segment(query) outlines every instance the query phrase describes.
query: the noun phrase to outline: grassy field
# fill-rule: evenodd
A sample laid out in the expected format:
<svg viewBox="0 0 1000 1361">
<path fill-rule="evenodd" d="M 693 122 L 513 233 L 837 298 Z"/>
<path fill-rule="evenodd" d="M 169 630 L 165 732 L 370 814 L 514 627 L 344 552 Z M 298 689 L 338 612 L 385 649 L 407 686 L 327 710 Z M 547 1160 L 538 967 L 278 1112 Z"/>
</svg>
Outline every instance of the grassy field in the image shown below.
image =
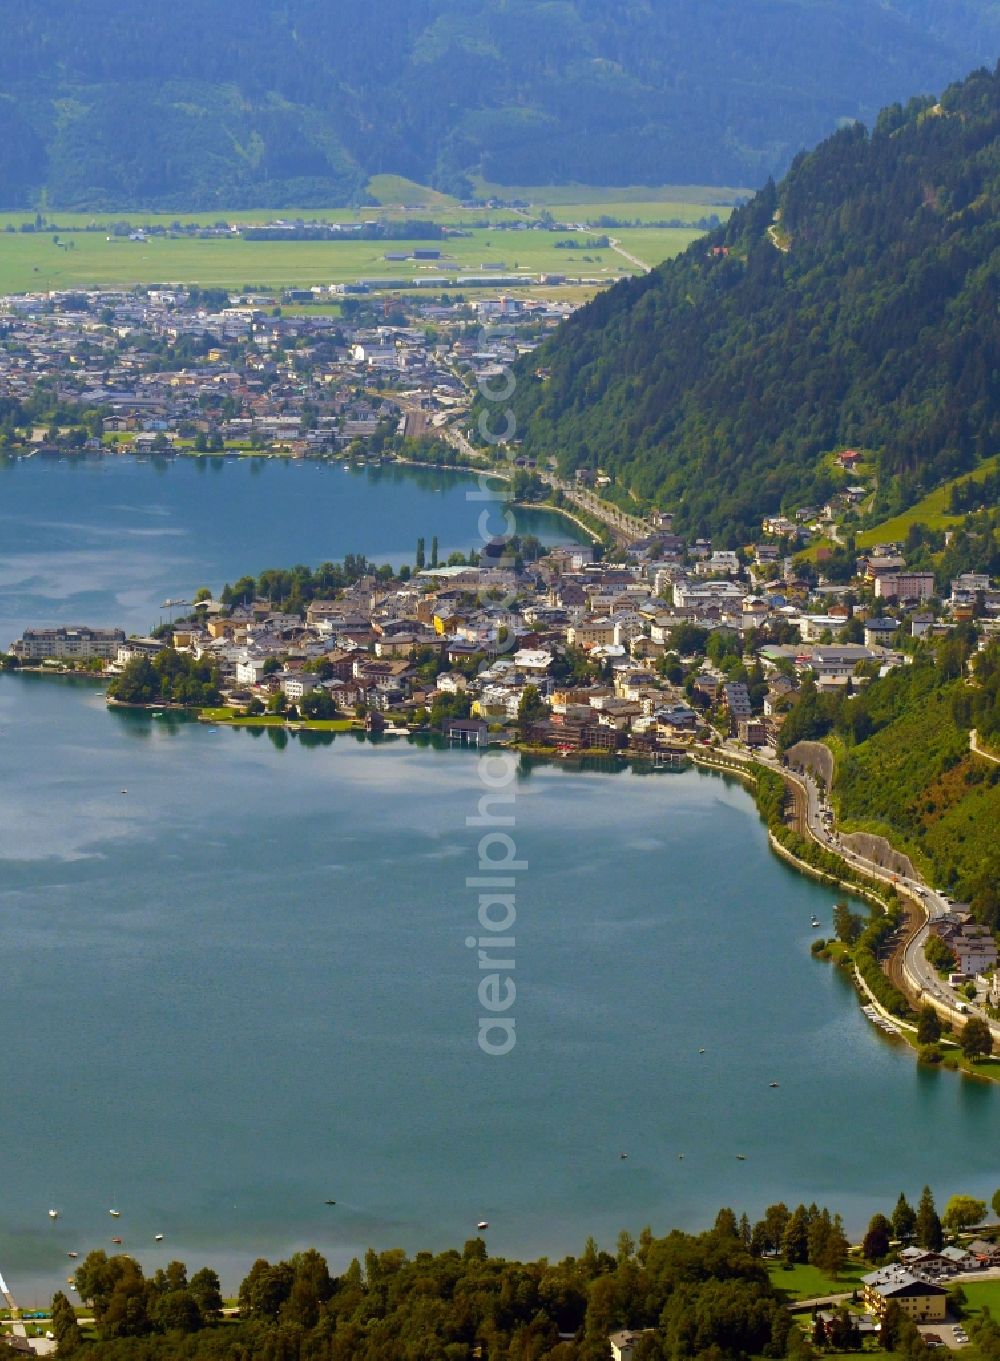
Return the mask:
<svg viewBox="0 0 1000 1361">
<path fill-rule="evenodd" d="M 265 714 L 249 717 L 240 716 L 239 712 L 230 708 L 204 708 L 199 711 L 199 718 L 203 721 L 224 724 L 235 727 L 266 728 L 284 728 L 288 721 L 284 716 Z M 325 719 L 294 720 L 294 728 L 301 730 L 327 732 L 347 732 L 356 730 L 361 731 L 363 726 L 355 718 Z"/>
<path fill-rule="evenodd" d="M 558 220 L 568 219 L 582 223 L 593 223 L 603 216 L 623 221 L 644 223 L 666 220 L 674 220 L 694 224 L 714 213 L 724 222 L 730 214 L 732 208 L 722 205 L 708 205 L 687 201 L 648 202 L 644 201 L 608 201 L 593 200 L 565 205 L 552 205 L 549 209 Z"/>
<path fill-rule="evenodd" d="M 423 276 L 502 272 L 559 273 L 611 281 L 635 269 L 615 250 L 559 249 L 555 243 L 571 238 L 542 232 L 520 233 L 474 229 L 468 235 L 436 243 L 396 241 L 293 242 L 232 239 L 110 239 L 98 232 L 79 232 L 67 238 L 73 249 L 55 244 L 50 233 L 0 233 L 0 293 L 95 286 L 114 287 L 173 282 L 238 289 L 248 286 L 305 287 L 367 278 L 390 279 L 402 287 Z M 628 251 L 652 265 L 681 252 L 698 234 L 688 229 L 632 229 L 617 233 Z M 385 261 L 385 254 L 429 247 L 442 249 L 440 262 Z"/>
<path fill-rule="evenodd" d="M 877 543 L 904 540 L 911 525 L 917 523 L 923 524 L 933 529 L 945 529 L 960 524 L 965 516 L 953 516 L 948 513 L 951 489 L 955 482 L 963 482 L 969 479 L 979 480 L 997 469 L 1000 464 L 1000 455 L 996 455 L 981 464 L 972 474 L 965 474 L 942 485 L 905 512 L 859 534 L 857 540 L 858 548 L 869 547 Z"/>
<path fill-rule="evenodd" d="M 736 199 L 750 196 L 754 190 L 727 186 L 672 185 L 656 186 L 589 186 L 577 183 L 554 186 L 506 185 L 475 178 L 473 182 L 476 195 L 483 198 L 516 199 L 542 207 L 573 205 L 600 206 L 603 211 L 611 211 L 612 205 L 629 204 L 668 205 L 672 211 L 661 216 L 683 216 L 672 209 L 685 205 L 699 207 L 696 216 L 719 205 L 731 206 Z"/>
<path fill-rule="evenodd" d="M 769 1264 L 768 1272 L 775 1287 L 785 1293 L 789 1301 L 811 1299 L 831 1294 L 849 1293 L 855 1289 L 862 1275 L 870 1269 L 866 1264 L 851 1260 L 837 1281 L 813 1266 L 805 1264 L 796 1264 L 787 1270 L 782 1263 Z"/>
<path fill-rule="evenodd" d="M 367 188 L 373 202 L 383 205 L 395 205 L 407 208 L 428 208 L 436 211 L 460 208 L 459 201 L 455 198 L 401 176 L 388 174 L 372 176 L 368 183 Z"/>
<path fill-rule="evenodd" d="M 1000 1280 L 992 1280 L 979 1282 L 963 1281 L 962 1287 L 967 1297 L 968 1302 L 963 1311 L 968 1315 L 979 1315 L 984 1307 L 988 1307 L 994 1318 L 1000 1318 Z"/>
</svg>

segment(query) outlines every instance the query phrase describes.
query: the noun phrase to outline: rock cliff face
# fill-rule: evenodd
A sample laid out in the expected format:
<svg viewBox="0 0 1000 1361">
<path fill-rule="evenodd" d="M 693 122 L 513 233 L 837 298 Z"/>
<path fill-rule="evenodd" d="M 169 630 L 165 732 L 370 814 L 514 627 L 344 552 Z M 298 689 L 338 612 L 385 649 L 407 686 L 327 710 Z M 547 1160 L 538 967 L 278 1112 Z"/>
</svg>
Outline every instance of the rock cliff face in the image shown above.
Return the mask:
<svg viewBox="0 0 1000 1361">
<path fill-rule="evenodd" d="M 832 752 L 824 743 L 809 741 L 801 741 L 788 749 L 786 756 L 790 767 L 794 770 L 811 772 L 824 786 L 829 793 L 834 776 L 834 762 Z"/>
<path fill-rule="evenodd" d="M 842 835 L 842 843 L 856 853 L 882 866 L 890 872 L 906 878 L 919 877 L 909 857 L 895 850 L 885 838 L 868 833 L 858 832 Z"/>
</svg>

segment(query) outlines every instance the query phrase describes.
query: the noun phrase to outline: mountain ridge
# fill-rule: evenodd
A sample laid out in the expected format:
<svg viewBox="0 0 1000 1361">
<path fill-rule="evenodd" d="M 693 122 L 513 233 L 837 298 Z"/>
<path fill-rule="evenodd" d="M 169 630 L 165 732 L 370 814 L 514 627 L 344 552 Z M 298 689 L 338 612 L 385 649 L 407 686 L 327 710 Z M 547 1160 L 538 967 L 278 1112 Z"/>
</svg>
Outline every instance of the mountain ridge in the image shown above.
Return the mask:
<svg viewBox="0 0 1000 1361">
<path fill-rule="evenodd" d="M 123 7 L 120 0 L 52 0 L 43 8 L 0 0 L 5 45 L 0 54 L 0 180 L 5 206 L 203 208 L 357 201 L 370 175 L 389 171 L 466 196 L 472 174 L 501 183 L 757 183 L 785 168 L 798 148 L 916 88 L 936 88 L 1000 49 L 1000 8 L 990 0 L 957 0 L 944 11 L 929 0 L 748 0 L 740 6 L 711 0 L 372 0 L 362 9 L 324 0 L 175 0 L 168 19 L 155 7 Z"/>
<path fill-rule="evenodd" d="M 518 369 L 513 406 L 526 455 L 557 459 L 562 473 L 601 468 L 615 478 L 617 495 L 671 508 L 683 528 L 743 541 L 760 530 L 761 516 L 821 502 L 836 486 L 823 456 L 850 445 L 875 452 L 879 514 L 896 513 L 946 478 L 969 470 L 1000 447 L 1000 74 L 981 69 L 943 94 L 883 109 L 871 133 L 855 124 L 798 157 L 780 186 L 772 181 L 718 230 L 640 279 L 622 282 L 582 309 Z"/>
</svg>

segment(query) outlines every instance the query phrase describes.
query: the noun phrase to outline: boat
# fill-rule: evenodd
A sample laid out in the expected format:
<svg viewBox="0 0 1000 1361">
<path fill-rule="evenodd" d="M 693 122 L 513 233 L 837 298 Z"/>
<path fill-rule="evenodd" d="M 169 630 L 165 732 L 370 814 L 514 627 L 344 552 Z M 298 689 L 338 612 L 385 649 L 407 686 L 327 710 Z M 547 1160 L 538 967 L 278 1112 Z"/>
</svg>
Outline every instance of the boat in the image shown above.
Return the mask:
<svg viewBox="0 0 1000 1361">
<path fill-rule="evenodd" d="M 811 920 L 811 926 L 815 929 L 820 928 L 821 924 L 818 918 L 814 916 Z"/>
<path fill-rule="evenodd" d="M 484 1220 L 480 1220 L 477 1225 L 477 1229 L 481 1231 L 489 1229 L 489 1222 Z"/>
<path fill-rule="evenodd" d="M 332 1199 L 327 1199 L 324 1203 L 328 1206 L 332 1206 L 336 1205 L 336 1201 Z"/>
<path fill-rule="evenodd" d="M 120 1211 L 116 1209 L 110 1209 L 108 1214 L 112 1217 L 116 1218 L 120 1217 Z"/>
<path fill-rule="evenodd" d="M 79 1256 L 78 1252 L 71 1251 L 66 1254 L 71 1259 L 75 1259 Z"/>
<path fill-rule="evenodd" d="M 699 1054 L 702 1054 L 706 1052 L 705 1048 L 699 1048 L 699 1051 L 698 1049 Z"/>
<path fill-rule="evenodd" d="M 679 1160 L 683 1160 L 684 1158 L 684 1154 L 680 1152 L 677 1156 Z"/>
<path fill-rule="evenodd" d="M 778 1088 L 780 1084 L 776 1081 L 772 1081 L 769 1085 L 771 1089 Z"/>
<path fill-rule="evenodd" d="M 118 1245 L 122 1245 L 123 1239 L 119 1236 L 114 1236 L 111 1240 L 113 1244 Z"/>
<path fill-rule="evenodd" d="M 59 1216 L 59 1211 L 55 1209 L 49 1209 L 48 1213 L 48 1217 L 53 1220 L 56 1220 Z"/>
<path fill-rule="evenodd" d="M 742 1161 L 746 1161 L 746 1155 L 742 1154 L 737 1154 L 736 1156 L 737 1160 Z"/>
<path fill-rule="evenodd" d="M 159 1242 L 163 1241 L 164 1237 L 163 1233 L 158 1233 L 154 1235 L 154 1241 Z"/>
<path fill-rule="evenodd" d="M 628 1159 L 629 1155 L 627 1152 L 620 1152 L 619 1157 L 623 1160 Z"/>
</svg>

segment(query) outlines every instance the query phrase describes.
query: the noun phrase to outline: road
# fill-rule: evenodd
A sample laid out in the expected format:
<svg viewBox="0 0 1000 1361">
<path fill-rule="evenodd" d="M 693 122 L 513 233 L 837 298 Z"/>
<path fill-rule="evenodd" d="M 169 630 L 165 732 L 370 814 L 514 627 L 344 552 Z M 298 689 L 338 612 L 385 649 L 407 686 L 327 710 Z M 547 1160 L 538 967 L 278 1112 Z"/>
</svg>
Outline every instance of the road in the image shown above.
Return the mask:
<svg viewBox="0 0 1000 1361">
<path fill-rule="evenodd" d="M 618 239 L 609 236 L 610 245 L 613 250 L 639 269 L 642 273 L 648 273 L 652 271 L 652 266 L 638 257 L 628 251 L 623 247 Z"/>
<path fill-rule="evenodd" d="M 1000 758 L 983 749 L 979 744 L 977 730 L 973 728 L 970 732 L 970 750 L 975 754 L 995 764 L 1000 764 Z"/>
<path fill-rule="evenodd" d="M 792 787 L 797 829 L 823 847 L 835 853 L 869 877 L 891 885 L 902 895 L 908 918 L 886 971 L 896 986 L 917 1003 L 927 1000 L 959 1027 L 972 1015 L 987 1021 L 993 1036 L 995 1049 L 1000 1052 L 1000 1024 L 972 1003 L 959 1002 L 954 992 L 926 960 L 924 950 L 931 923 L 953 909 L 950 900 L 918 879 L 894 873 L 843 844 L 841 837 L 833 828 L 832 810 L 814 778 L 808 773 L 789 772 L 775 757 L 758 756 L 753 758 L 779 772 Z M 727 753 L 747 759 L 738 749 L 726 745 Z"/>
<path fill-rule="evenodd" d="M 646 537 L 652 532 L 649 524 L 640 517 L 631 515 L 599 497 L 594 493 L 558 478 L 555 474 L 536 468 L 535 473 L 546 485 L 561 492 L 569 506 L 585 512 L 598 520 L 608 528 L 619 542 L 626 545 Z M 443 429 L 444 438 L 459 452 L 484 468 L 488 468 L 481 451 L 475 449 L 456 425 L 450 425 Z"/>
</svg>

